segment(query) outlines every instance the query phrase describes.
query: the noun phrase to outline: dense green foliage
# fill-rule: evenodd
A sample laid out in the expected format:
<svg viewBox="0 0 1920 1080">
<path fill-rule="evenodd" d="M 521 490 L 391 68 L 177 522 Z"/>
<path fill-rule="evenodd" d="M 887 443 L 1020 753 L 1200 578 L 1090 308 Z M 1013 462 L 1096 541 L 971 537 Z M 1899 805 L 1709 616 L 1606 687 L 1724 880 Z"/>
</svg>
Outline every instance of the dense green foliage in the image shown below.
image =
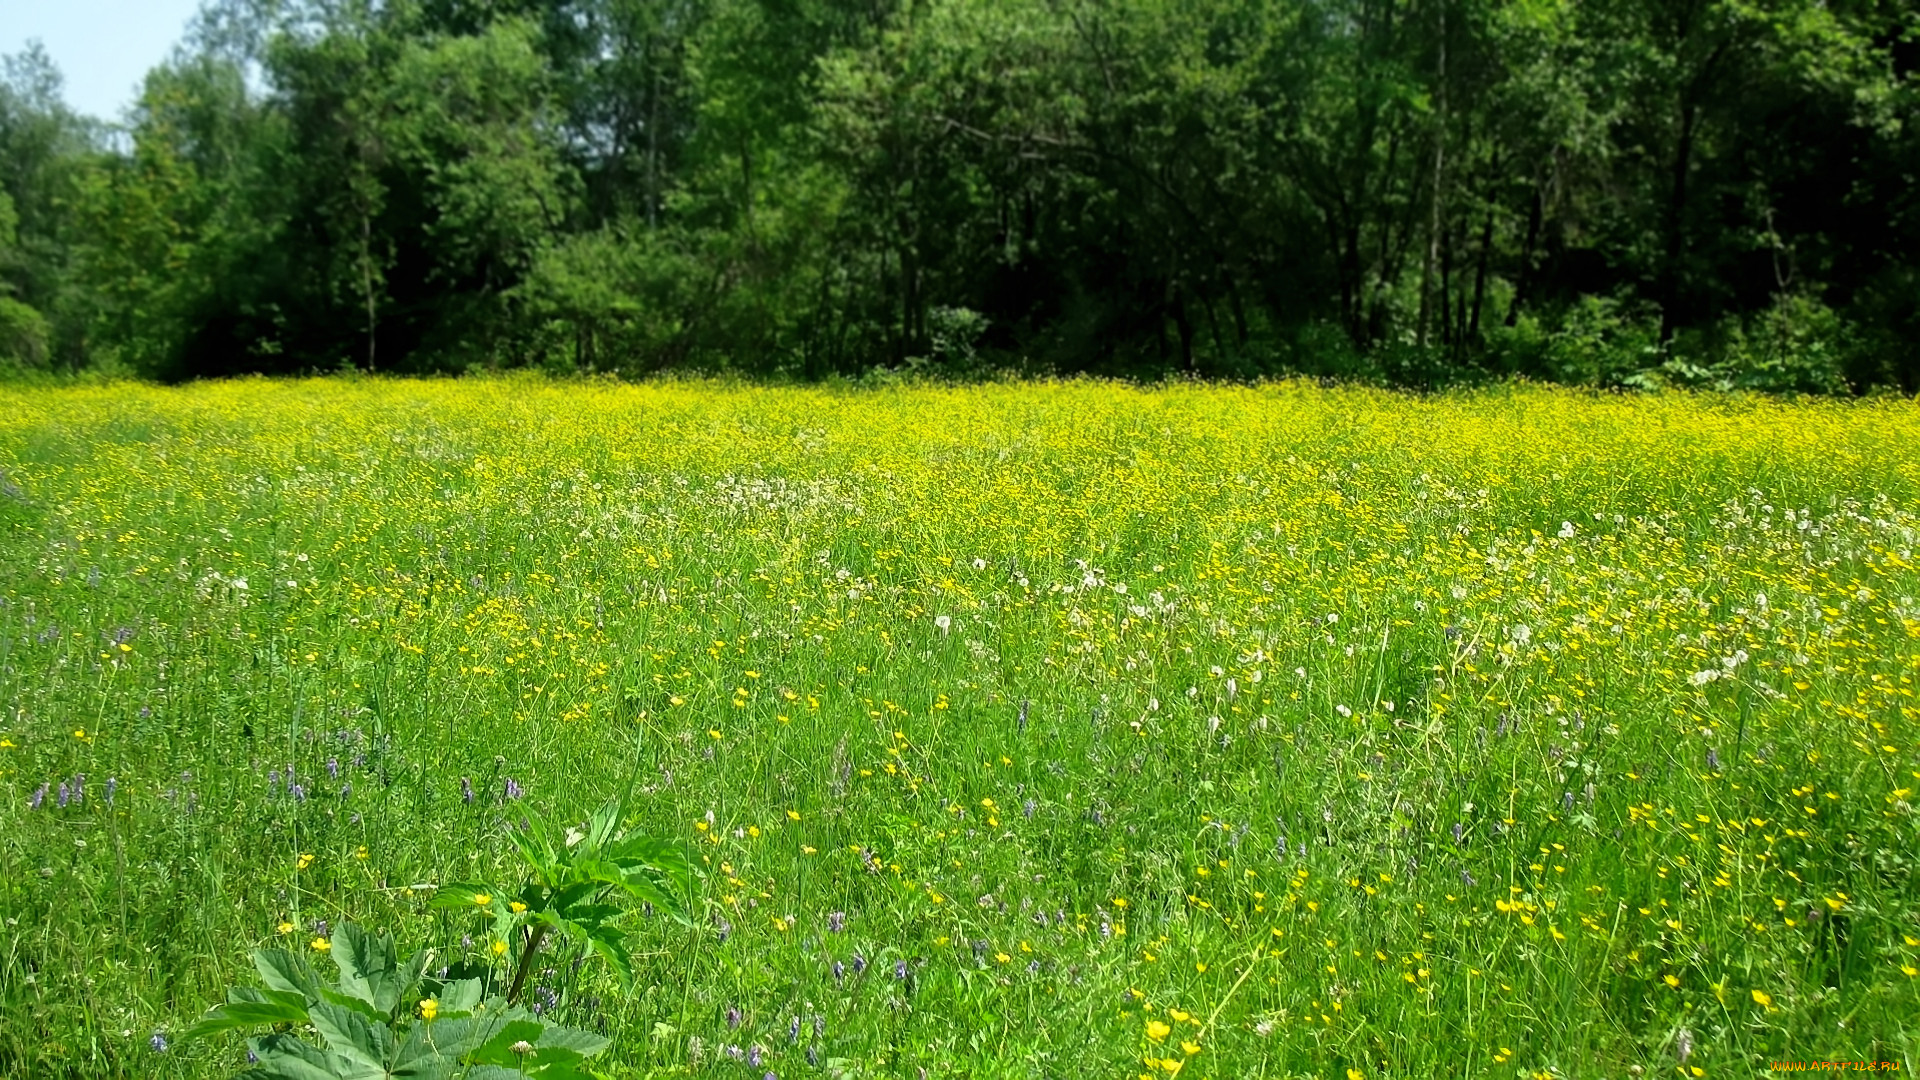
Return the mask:
<svg viewBox="0 0 1920 1080">
<path fill-rule="evenodd" d="M 1248 376 L 1287 371 L 1427 384 L 1487 373 L 1626 386 L 1665 383 L 1807 391 L 1920 386 L 1915 41 L 1907 6 L 1875 0 L 752 0 L 209 0 L 191 35 L 114 130 L 70 115 L 41 53 L 8 61 L 0 113 L 0 362 L 32 368 L 104 368 L 160 377 L 340 368 L 434 371 L 517 365 L 632 372 L 686 366 L 817 377 L 895 366 Z"/>
</svg>

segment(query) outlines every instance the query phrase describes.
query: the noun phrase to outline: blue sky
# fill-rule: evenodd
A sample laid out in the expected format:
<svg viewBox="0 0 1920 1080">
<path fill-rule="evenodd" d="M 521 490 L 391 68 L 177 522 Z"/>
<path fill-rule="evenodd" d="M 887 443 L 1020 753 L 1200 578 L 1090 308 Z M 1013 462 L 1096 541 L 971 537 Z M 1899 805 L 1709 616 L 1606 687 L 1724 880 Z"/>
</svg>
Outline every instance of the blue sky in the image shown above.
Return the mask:
<svg viewBox="0 0 1920 1080">
<path fill-rule="evenodd" d="M 16 54 L 31 40 L 38 38 L 65 77 L 65 99 L 76 111 L 115 120 L 136 95 L 138 86 L 148 69 L 165 59 L 199 5 L 199 0 L 0 0 L 0 54 Z"/>
</svg>

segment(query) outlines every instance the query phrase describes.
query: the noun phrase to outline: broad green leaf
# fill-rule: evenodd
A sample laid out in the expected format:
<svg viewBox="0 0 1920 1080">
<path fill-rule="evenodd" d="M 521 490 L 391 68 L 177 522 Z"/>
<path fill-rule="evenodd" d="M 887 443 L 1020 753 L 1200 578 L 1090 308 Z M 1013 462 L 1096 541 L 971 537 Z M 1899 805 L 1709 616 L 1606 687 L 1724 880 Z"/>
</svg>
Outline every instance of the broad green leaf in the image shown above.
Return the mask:
<svg viewBox="0 0 1920 1080">
<path fill-rule="evenodd" d="M 436 998 L 442 1015 L 470 1013 L 482 1001 L 482 984 L 480 979 L 464 979 L 441 984 L 437 989 Z"/>
<path fill-rule="evenodd" d="M 311 1009 L 311 1022 L 334 1054 L 356 1064 L 371 1067 L 383 1074 L 393 1049 L 393 1035 L 389 1028 L 373 1021 L 363 1014 L 331 1003 L 320 1003 Z"/>
<path fill-rule="evenodd" d="M 305 1023 L 308 1018 L 308 1010 L 304 1002 L 297 1006 L 276 1002 L 233 1002 L 215 1007 L 180 1035 L 184 1042 L 227 1030 L 282 1023 Z"/>
<path fill-rule="evenodd" d="M 326 1051 L 287 1034 L 274 1034 L 249 1041 L 249 1048 L 256 1060 L 255 1065 L 244 1073 L 244 1077 L 262 1080 L 342 1080 L 349 1077 L 359 1080 L 364 1076 L 370 1080 L 379 1075 L 358 1071 L 344 1071 L 352 1066 Z"/>
<path fill-rule="evenodd" d="M 390 1014 L 399 994 L 395 944 L 392 935 L 385 933 L 369 933 L 354 923 L 342 922 L 333 935 L 331 954 L 340 972 L 339 986 L 341 990 L 365 1002 L 382 1014 Z"/>
<path fill-rule="evenodd" d="M 612 1043 L 609 1039 L 594 1033 L 575 1028 L 560 1026 L 551 1026 L 546 1029 L 534 1044 L 542 1049 L 564 1047 L 577 1053 L 582 1057 L 592 1057 L 604 1051 Z"/>
<path fill-rule="evenodd" d="M 457 1066 L 457 1056 L 444 1053 L 436 1043 L 432 1031 L 438 1022 L 415 1022 L 410 1027 L 405 1038 L 394 1052 L 390 1060 L 390 1075 L 397 1078 L 404 1077 L 410 1080 L 442 1080 L 453 1075 Z"/>
<path fill-rule="evenodd" d="M 499 1019 L 472 1016 L 450 1018 L 443 1017 L 432 1022 L 416 1024 L 409 1037 L 416 1032 L 441 1055 L 454 1060 L 463 1058 L 484 1042 L 499 1025 Z"/>
<path fill-rule="evenodd" d="M 253 957 L 256 970 L 268 987 L 275 990 L 300 994 L 308 1003 L 319 1000 L 319 978 L 303 957 L 281 949 L 260 949 L 254 951 Z"/>
<path fill-rule="evenodd" d="M 606 846 L 612 837 L 621 815 L 621 801 L 616 797 L 602 804 L 594 813 L 589 824 L 584 844 L 585 854 L 598 855 Z"/>
<path fill-rule="evenodd" d="M 630 959 L 624 943 L 624 934 L 612 927 L 601 925 L 590 930 L 587 935 L 588 942 L 593 951 L 605 957 L 619 975 L 623 985 L 631 986 L 634 977 Z"/>
<path fill-rule="evenodd" d="M 467 1061 L 476 1064 L 491 1064 L 518 1069 L 522 1056 L 514 1053 L 511 1048 L 514 1044 L 524 1041 L 531 1045 L 542 1035 L 545 1025 L 538 1021 L 530 1019 L 515 1019 L 502 1024 L 479 1048 L 467 1055 Z"/>
</svg>

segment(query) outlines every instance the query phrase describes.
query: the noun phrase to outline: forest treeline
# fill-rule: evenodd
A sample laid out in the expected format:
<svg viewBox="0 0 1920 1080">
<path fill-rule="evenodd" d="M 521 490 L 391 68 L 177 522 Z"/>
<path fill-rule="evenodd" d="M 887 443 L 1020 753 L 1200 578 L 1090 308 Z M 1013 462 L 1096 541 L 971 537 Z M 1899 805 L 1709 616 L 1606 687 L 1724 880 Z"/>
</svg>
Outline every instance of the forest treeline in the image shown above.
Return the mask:
<svg viewBox="0 0 1920 1080">
<path fill-rule="evenodd" d="M 0 94 L 0 367 L 120 372 L 161 379 L 343 368 L 420 373 L 512 365 L 636 374 L 678 367 L 806 379 L 903 368 L 953 373 L 1004 370 L 1239 378 L 1293 372 L 1422 385 L 1499 374 L 1607 385 L 1690 384 L 1809 392 L 1920 387 L 1920 137 L 1915 8 L 1901 0 L 209 0 L 171 60 L 147 74 L 136 105 L 114 124 L 75 115 L 62 103 L 58 73 L 37 48 L 6 59 Z"/>
</svg>

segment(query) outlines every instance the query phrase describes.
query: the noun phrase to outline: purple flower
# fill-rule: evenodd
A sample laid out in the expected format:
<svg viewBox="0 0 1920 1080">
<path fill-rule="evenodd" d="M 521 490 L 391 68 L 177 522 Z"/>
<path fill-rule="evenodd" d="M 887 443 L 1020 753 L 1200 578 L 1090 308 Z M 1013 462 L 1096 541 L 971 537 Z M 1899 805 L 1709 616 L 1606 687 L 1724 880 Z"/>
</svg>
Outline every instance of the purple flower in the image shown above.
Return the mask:
<svg viewBox="0 0 1920 1080">
<path fill-rule="evenodd" d="M 763 1076 L 762 1080 L 778 1080 L 777 1074 L 773 1071 L 769 1070 Z"/>
<path fill-rule="evenodd" d="M 157 1053 L 166 1053 L 169 1048 L 169 1043 L 163 1032 L 155 1031 L 150 1038 L 149 1045 L 152 1052 Z"/>
<path fill-rule="evenodd" d="M 342 785 L 339 793 L 339 797 L 344 800 L 351 796 L 352 789 L 352 785 L 350 781 Z"/>
<path fill-rule="evenodd" d="M 1462 842 L 1464 831 L 1464 827 L 1462 823 L 1456 822 L 1452 827 L 1452 836 L 1455 843 L 1458 844 Z"/>
<path fill-rule="evenodd" d="M 747 1061 L 750 1067 L 755 1068 L 759 1068 L 763 1063 L 763 1056 L 761 1048 L 757 1043 L 748 1049 L 747 1057 Z"/>
<path fill-rule="evenodd" d="M 510 800 L 517 800 L 523 797 L 525 793 L 522 787 L 512 778 L 508 777 L 505 782 L 505 797 Z"/>
<path fill-rule="evenodd" d="M 727 1024 L 730 1028 L 737 1029 L 741 1024 L 743 1020 L 743 1015 L 740 1009 L 736 1006 L 730 1006 L 726 1012 L 725 1016 Z"/>
<path fill-rule="evenodd" d="M 49 784 L 44 782 L 30 797 L 29 806 L 31 810 L 38 810 L 42 806 L 49 791 Z"/>
<path fill-rule="evenodd" d="M 105 787 L 105 801 L 108 808 L 113 806 L 115 794 L 117 787 L 117 777 L 109 777 Z"/>
<path fill-rule="evenodd" d="M 85 774 L 76 774 L 73 781 L 74 799 L 77 804 L 84 802 L 85 792 Z"/>
<path fill-rule="evenodd" d="M 1721 771 L 1721 763 L 1715 748 L 1709 748 L 1706 753 L 1706 760 L 1709 770 L 1716 772 Z"/>
<path fill-rule="evenodd" d="M 797 1041 L 800 1029 L 800 1019 L 797 1014 L 790 1019 L 788 1031 L 789 1041 Z"/>
<path fill-rule="evenodd" d="M 278 786 L 280 781 L 280 774 L 278 769 L 270 770 L 267 777 L 270 795 L 277 793 Z"/>
<path fill-rule="evenodd" d="M 339 773 L 339 763 L 337 758 L 329 758 L 327 765 L 328 774 L 331 779 L 338 779 Z"/>
<path fill-rule="evenodd" d="M 903 959 L 896 959 L 894 966 L 894 977 L 898 980 L 905 980 L 909 974 L 907 962 Z"/>
<path fill-rule="evenodd" d="M 836 960 L 832 963 L 831 970 L 832 974 L 837 983 L 843 982 L 845 974 L 845 966 L 841 961 Z"/>
<path fill-rule="evenodd" d="M 474 798 L 474 793 L 469 777 L 463 776 L 460 779 L 460 785 L 463 804 L 471 804 Z"/>
<path fill-rule="evenodd" d="M 827 919 L 828 928 L 831 932 L 838 933 L 844 930 L 846 916 L 844 911 L 835 911 L 828 914 Z"/>
<path fill-rule="evenodd" d="M 316 919 L 312 924 L 312 931 L 316 937 L 326 938 L 330 938 L 330 924 L 328 920 L 324 919 Z"/>
<path fill-rule="evenodd" d="M 853 958 L 852 965 L 853 970 L 856 975 L 862 974 L 866 969 L 868 965 L 867 961 L 862 954 L 856 953 Z"/>
<path fill-rule="evenodd" d="M 289 793 L 296 802 L 304 802 L 307 797 L 307 792 L 305 787 L 298 784 L 289 784 Z"/>
<path fill-rule="evenodd" d="M 63 781 L 59 786 L 57 792 L 57 804 L 59 808 L 66 808 L 70 800 L 70 792 L 68 784 Z"/>
</svg>

